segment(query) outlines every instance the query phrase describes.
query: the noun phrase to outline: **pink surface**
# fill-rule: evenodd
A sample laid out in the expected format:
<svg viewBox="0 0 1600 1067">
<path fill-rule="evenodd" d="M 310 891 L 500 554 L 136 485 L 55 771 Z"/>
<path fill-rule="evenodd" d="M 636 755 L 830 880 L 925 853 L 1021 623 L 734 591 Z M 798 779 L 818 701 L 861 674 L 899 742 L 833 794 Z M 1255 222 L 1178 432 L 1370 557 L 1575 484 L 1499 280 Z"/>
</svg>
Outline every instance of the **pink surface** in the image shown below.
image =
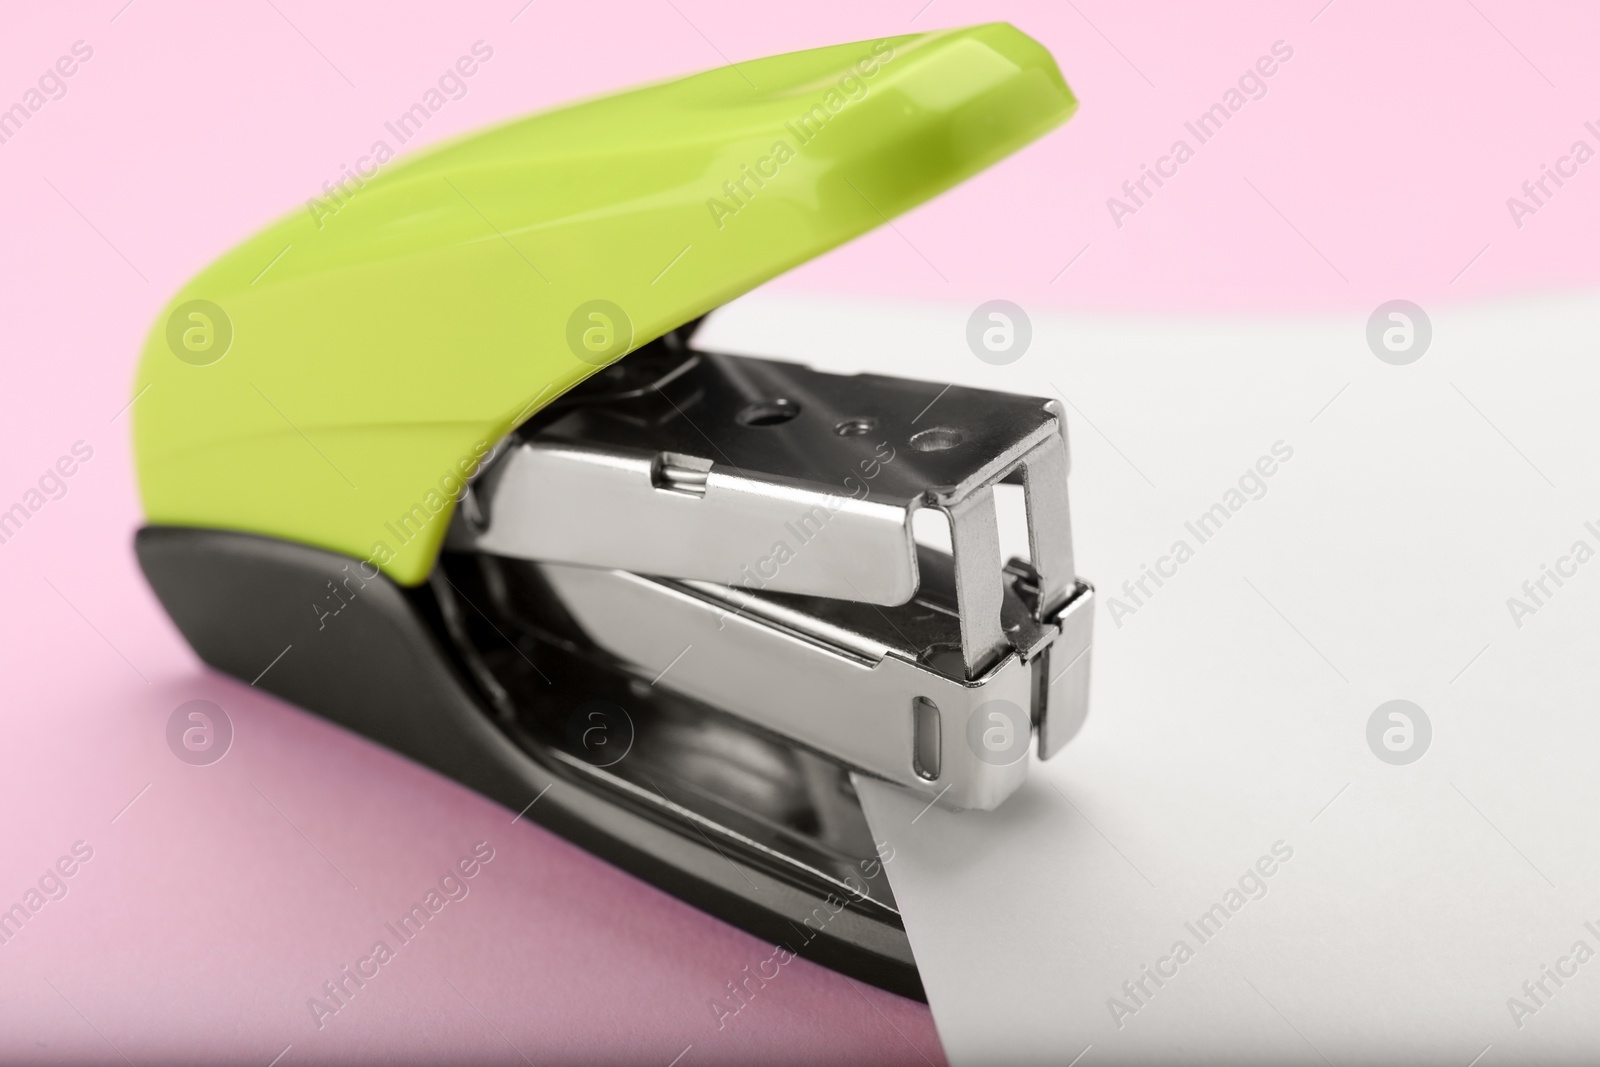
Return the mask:
<svg viewBox="0 0 1600 1067">
<path fill-rule="evenodd" d="M 1152 8 L 1104 3 L 805 3 L 782 8 L 685 0 L 611 4 L 360 5 L 333 11 L 299 0 L 214 5 L 113 1 L 8 14 L 0 42 L 0 108 L 18 100 L 81 39 L 94 53 L 1 149 L 0 510 L 20 500 L 80 440 L 94 453 L 0 550 L 4 746 L 0 748 L 0 909 L 18 900 L 79 840 L 94 854 L 0 951 L 0 1057 L 9 1060 L 245 1060 L 500 1059 L 679 1062 L 941 1061 L 927 1010 L 797 962 L 720 1032 L 708 1003 L 771 948 L 677 903 L 433 774 L 199 665 L 148 592 L 133 563 L 129 538 L 140 521 L 122 405 L 143 334 L 168 294 L 212 256 L 338 176 L 476 40 L 495 53 L 411 146 L 565 100 L 742 57 L 1004 17 L 1051 46 L 1084 105 L 1068 128 L 936 202 L 777 283 L 885 295 L 1157 310 L 1367 307 L 1395 297 L 1427 302 L 1594 283 L 1600 161 L 1590 161 L 1517 225 L 1505 202 L 1582 139 L 1600 150 L 1594 10 L 1491 0 L 1395 6 L 1345 0 Z M 305 1003 L 480 840 L 495 850 L 469 888 L 319 1030 Z M 166 749 L 165 722 L 176 705 L 201 697 L 225 707 L 237 731 L 230 754 L 209 768 L 184 765 Z M 1294 52 L 1206 144 L 1184 129 L 1281 40 Z M 1181 137 L 1195 154 L 1117 226 L 1106 203 Z"/>
</svg>

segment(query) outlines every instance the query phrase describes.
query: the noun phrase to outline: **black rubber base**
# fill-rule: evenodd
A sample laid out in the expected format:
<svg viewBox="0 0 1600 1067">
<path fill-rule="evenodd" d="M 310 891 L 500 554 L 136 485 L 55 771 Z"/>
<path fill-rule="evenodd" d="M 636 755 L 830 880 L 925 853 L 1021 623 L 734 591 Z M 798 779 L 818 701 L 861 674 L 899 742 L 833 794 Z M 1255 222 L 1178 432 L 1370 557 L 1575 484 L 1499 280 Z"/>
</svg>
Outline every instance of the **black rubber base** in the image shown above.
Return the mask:
<svg viewBox="0 0 1600 1067">
<path fill-rule="evenodd" d="M 445 639 L 439 604 L 427 587 L 405 591 L 383 576 L 346 583 L 362 566 L 357 560 L 300 544 L 243 533 L 152 525 L 138 531 L 135 548 L 145 576 L 184 636 L 208 665 L 264 688 L 434 769 L 518 812 L 541 796 L 526 816 L 673 895 L 768 942 L 887 990 L 920 1000 L 925 999 L 909 944 L 897 917 L 780 876 L 754 855 L 715 846 L 695 827 L 605 795 L 564 766 L 516 743 L 497 726 L 492 710 Z M 326 614 L 334 603 L 329 583 L 340 588 L 348 602 L 336 615 Z"/>
</svg>

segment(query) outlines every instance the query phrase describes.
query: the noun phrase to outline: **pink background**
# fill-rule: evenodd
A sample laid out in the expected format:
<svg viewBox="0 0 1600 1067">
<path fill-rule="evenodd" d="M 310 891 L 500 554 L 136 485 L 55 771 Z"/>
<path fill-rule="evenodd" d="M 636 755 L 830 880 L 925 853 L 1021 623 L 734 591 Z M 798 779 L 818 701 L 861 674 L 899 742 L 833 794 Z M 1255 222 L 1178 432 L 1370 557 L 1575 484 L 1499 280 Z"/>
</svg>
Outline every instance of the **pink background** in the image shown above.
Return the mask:
<svg viewBox="0 0 1600 1067">
<path fill-rule="evenodd" d="M 95 455 L 0 553 L 4 745 L 0 747 L 0 907 L 8 906 L 80 838 L 95 855 L 0 953 L 0 1058 L 73 1061 L 237 1058 L 263 1063 L 387 1058 L 651 1062 L 842 1060 L 917 1063 L 943 1060 L 927 1009 L 797 962 L 720 1033 L 707 1003 L 770 948 L 656 892 L 449 782 L 198 664 L 145 587 L 129 547 L 140 518 L 122 409 L 140 341 L 163 302 L 193 271 L 267 220 L 313 196 L 480 38 L 495 55 L 409 147 L 584 95 L 774 52 L 1005 18 L 1049 45 L 1083 104 L 1067 128 L 902 220 L 791 274 L 777 286 L 968 303 L 1000 296 L 1029 307 L 1250 312 L 1369 307 L 1396 297 L 1431 303 L 1594 283 L 1600 160 L 1589 163 L 1519 228 L 1505 200 L 1600 125 L 1599 16 L 1575 3 L 1529 6 L 1491 0 L 1391 5 L 1362 0 L 1151 6 L 1106 3 L 812 2 L 782 6 L 695 1 L 354 5 L 334 10 L 302 0 L 246 0 L 232 5 L 112 0 L 8 12 L 0 39 L 0 108 L 14 102 L 78 39 L 95 49 L 67 86 L 0 149 L 0 405 L 0 509 L 12 505 L 79 439 Z M 497 850 L 470 890 L 319 1031 L 304 1002 L 480 839 Z M 1294 50 L 1255 99 L 1119 229 L 1105 203 L 1184 131 L 1279 39 Z M 236 725 L 233 751 L 212 767 L 187 767 L 168 753 L 163 730 L 173 707 L 199 697 L 222 704 Z"/>
</svg>

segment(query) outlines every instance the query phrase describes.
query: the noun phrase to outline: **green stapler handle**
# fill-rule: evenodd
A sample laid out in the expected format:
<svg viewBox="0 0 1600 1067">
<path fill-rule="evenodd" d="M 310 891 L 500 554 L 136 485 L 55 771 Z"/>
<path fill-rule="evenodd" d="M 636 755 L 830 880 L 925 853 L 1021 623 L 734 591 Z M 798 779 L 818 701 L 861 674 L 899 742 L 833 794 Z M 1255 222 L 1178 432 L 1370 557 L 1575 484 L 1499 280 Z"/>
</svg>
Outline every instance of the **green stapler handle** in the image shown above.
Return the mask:
<svg viewBox="0 0 1600 1067">
<path fill-rule="evenodd" d="M 538 114 L 395 161 L 271 225 L 201 271 L 166 307 L 147 338 L 134 389 L 134 439 L 144 506 L 150 523 L 242 531 L 292 540 L 370 561 L 403 586 L 423 582 L 434 562 L 461 487 L 491 447 L 525 419 L 607 363 L 956 184 L 1068 119 L 1076 103 L 1047 50 L 1009 25 L 991 24 L 799 52 L 739 64 Z"/>
</svg>

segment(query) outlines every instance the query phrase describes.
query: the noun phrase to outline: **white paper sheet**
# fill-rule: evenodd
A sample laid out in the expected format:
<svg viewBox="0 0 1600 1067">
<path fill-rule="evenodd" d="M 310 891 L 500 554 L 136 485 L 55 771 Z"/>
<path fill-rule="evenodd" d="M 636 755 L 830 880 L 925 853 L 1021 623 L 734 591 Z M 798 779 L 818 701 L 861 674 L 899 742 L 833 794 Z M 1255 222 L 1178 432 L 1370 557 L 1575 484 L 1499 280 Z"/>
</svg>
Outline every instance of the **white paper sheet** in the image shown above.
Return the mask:
<svg viewBox="0 0 1600 1067">
<path fill-rule="evenodd" d="M 1502 1064 L 1600 1058 L 1600 955 L 1600 867 L 1600 556 L 1600 523 L 1600 300 L 1584 295 L 1521 299 L 1490 307 L 1431 307 L 1432 345 L 1413 365 L 1387 365 L 1367 348 L 1365 314 L 1274 321 L 1122 319 L 1035 313 L 1029 352 L 1006 368 L 979 363 L 964 340 L 968 307 L 888 307 L 758 292 L 722 312 L 702 337 L 711 347 L 1065 397 L 1074 456 L 1071 486 L 1079 572 L 1099 587 L 1091 712 L 1085 730 L 997 813 L 950 813 L 890 787 L 861 783 L 873 830 L 896 849 L 889 871 L 952 1064 L 1213 1062 Z M 1421 759 L 1397 766 L 1375 756 L 1367 729 L 1378 706 L 1398 698 L 1422 708 L 1433 734 Z M 1204 542 L 1188 527 L 1278 447 L 1274 470 Z M 1193 552 L 1159 587 L 1143 575 L 1182 540 Z"/>
</svg>

